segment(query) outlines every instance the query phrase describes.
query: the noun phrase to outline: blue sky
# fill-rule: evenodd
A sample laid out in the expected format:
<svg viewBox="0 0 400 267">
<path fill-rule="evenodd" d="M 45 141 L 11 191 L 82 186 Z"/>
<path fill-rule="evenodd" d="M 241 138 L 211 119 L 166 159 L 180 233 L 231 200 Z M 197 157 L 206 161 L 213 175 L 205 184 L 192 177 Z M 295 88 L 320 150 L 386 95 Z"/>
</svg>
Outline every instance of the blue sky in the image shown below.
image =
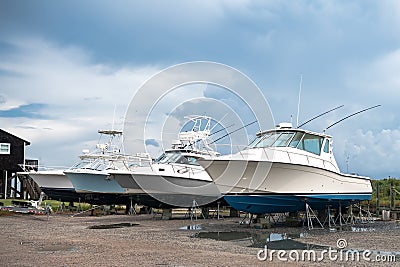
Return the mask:
<svg viewBox="0 0 400 267">
<path fill-rule="evenodd" d="M 336 120 L 358 110 L 378 104 L 383 106 L 346 121 L 328 131 L 334 138 L 334 150 L 340 168 L 376 178 L 400 175 L 400 112 L 397 106 L 400 98 L 400 81 L 398 73 L 400 66 L 400 1 L 177 1 L 0 1 L 0 127 L 32 142 L 26 151 L 29 157 L 38 158 L 43 164 L 69 166 L 75 162 L 82 149 L 93 147 L 97 140 L 97 129 L 110 127 L 113 120 L 115 127 L 122 127 L 123 117 L 132 96 L 144 81 L 159 71 L 174 64 L 196 60 L 214 61 L 232 66 L 250 77 L 261 89 L 269 103 L 276 122 L 289 121 L 291 115 L 296 116 L 300 73 L 303 77 L 300 113 L 300 122 L 341 104 L 345 107 L 308 125 L 309 129 L 319 131 Z"/>
</svg>

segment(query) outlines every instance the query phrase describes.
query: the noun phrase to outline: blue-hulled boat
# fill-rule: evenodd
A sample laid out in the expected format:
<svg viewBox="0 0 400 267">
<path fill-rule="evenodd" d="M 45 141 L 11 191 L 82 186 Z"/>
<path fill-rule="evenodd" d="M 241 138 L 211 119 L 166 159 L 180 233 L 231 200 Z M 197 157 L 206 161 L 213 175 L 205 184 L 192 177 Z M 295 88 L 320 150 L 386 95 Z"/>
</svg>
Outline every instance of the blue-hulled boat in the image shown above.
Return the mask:
<svg viewBox="0 0 400 267">
<path fill-rule="evenodd" d="M 303 211 L 306 203 L 313 209 L 320 210 L 330 206 L 334 208 L 340 206 L 344 207 L 364 200 L 370 200 L 372 193 L 371 181 L 369 177 L 341 173 L 333 156 L 331 136 L 324 133 L 317 133 L 292 127 L 291 123 L 281 123 L 274 129 L 258 133 L 256 139 L 244 150 L 236 154 L 224 156 L 213 159 L 202 159 L 198 161 L 206 170 L 215 183 L 227 202 L 235 209 L 255 214 Z"/>
</svg>

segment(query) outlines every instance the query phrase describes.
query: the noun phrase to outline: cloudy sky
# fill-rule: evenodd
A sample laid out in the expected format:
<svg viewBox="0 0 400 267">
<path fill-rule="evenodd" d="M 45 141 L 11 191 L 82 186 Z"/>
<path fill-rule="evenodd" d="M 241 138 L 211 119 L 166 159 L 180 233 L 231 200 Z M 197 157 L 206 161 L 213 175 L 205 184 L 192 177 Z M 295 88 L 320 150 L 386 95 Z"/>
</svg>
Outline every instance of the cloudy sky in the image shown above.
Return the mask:
<svg viewBox="0 0 400 267">
<path fill-rule="evenodd" d="M 161 70 L 175 64 L 192 61 L 212 61 L 228 65 L 241 71 L 255 82 L 262 91 L 269 104 L 276 122 L 296 120 L 300 75 L 303 76 L 299 121 L 304 121 L 329 109 L 344 104 L 343 108 L 307 125 L 310 130 L 321 131 L 332 122 L 361 109 L 378 104 L 382 106 L 341 123 L 328 131 L 334 138 L 334 150 L 341 169 L 377 178 L 400 177 L 400 111 L 397 104 L 400 98 L 400 1 L 389 1 L 227 1 L 20 1 L 0 1 L 0 127 L 33 143 L 27 149 L 27 157 L 39 159 L 43 165 L 71 166 L 83 149 L 91 149 L 97 142 L 97 130 L 112 127 L 122 129 L 125 113 L 134 94 L 145 81 Z M 197 97 L 206 96 L 207 87 L 195 92 Z M 148 139 L 150 143 L 157 148 L 157 140 Z"/>
</svg>

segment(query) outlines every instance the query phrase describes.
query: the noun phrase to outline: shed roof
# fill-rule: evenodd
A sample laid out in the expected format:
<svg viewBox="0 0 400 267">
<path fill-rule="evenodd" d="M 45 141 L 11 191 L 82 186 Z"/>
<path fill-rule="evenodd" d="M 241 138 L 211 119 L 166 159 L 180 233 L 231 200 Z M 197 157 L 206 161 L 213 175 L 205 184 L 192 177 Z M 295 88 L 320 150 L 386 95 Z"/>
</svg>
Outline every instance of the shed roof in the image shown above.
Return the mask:
<svg viewBox="0 0 400 267">
<path fill-rule="evenodd" d="M 5 134 L 3 133 L 13 136 L 15 138 L 20 140 L 26 143 L 26 145 L 30 145 L 30 142 L 17 136 L 6 131 L 2 129 L 0 129 L 0 134 Z"/>
</svg>

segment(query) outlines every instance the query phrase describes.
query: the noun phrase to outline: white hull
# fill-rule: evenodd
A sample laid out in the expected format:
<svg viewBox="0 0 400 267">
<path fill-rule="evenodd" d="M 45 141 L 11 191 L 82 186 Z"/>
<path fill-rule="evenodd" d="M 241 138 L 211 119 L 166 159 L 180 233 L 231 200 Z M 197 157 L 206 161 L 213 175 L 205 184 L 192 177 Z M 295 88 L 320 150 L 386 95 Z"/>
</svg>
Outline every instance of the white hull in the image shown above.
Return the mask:
<svg viewBox="0 0 400 267">
<path fill-rule="evenodd" d="M 29 172 L 29 176 L 38 184 L 40 188 L 52 188 L 69 189 L 73 189 L 73 185 L 72 184 L 68 178 L 63 172 L 63 170 L 49 170 L 47 171 L 46 171 Z"/>
<path fill-rule="evenodd" d="M 206 169 L 222 194 L 234 193 L 269 193 L 292 194 L 339 194 L 372 193 L 370 178 L 350 175 L 346 175 L 316 167 L 297 164 L 264 161 L 228 160 L 217 160 L 213 161 L 207 160 L 201 160 L 200 162 Z"/>
</svg>

